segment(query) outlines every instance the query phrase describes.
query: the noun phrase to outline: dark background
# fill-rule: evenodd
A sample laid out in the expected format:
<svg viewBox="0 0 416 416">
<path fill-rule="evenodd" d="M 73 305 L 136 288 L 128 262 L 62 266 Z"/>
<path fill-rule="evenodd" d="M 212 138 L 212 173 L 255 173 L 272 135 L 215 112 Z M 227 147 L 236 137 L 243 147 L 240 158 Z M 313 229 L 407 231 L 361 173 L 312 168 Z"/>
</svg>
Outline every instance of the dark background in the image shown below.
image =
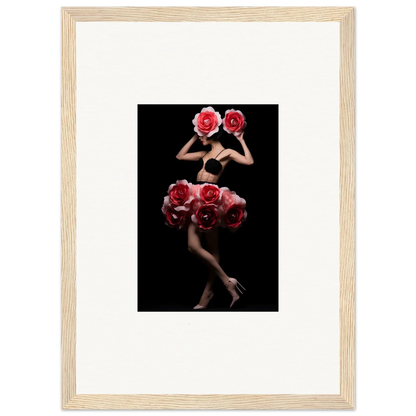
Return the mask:
<svg viewBox="0 0 416 416">
<path fill-rule="evenodd" d="M 224 117 L 225 111 L 232 108 L 242 111 L 248 121 L 244 139 L 254 159 L 252 167 L 230 161 L 219 180 L 218 185 L 227 187 L 246 200 L 247 219 L 235 233 L 219 227 L 220 264 L 229 277 L 237 278 L 247 290 L 230 310 L 231 297 L 222 284 L 220 279 L 216 279 L 214 296 L 207 311 L 278 311 L 278 105 L 234 105 L 199 104 L 195 105 L 138 105 L 138 311 L 190 311 L 198 303 L 206 282 L 208 272 L 206 266 L 187 250 L 187 232 L 166 227 L 161 209 L 169 185 L 180 179 L 185 179 L 192 183 L 196 183 L 197 161 L 178 161 L 175 156 L 194 134 L 192 119 L 202 108 L 210 105 Z M 225 148 L 231 148 L 244 154 L 241 144 L 235 137 L 224 131 L 220 141 Z M 188 151 L 210 150 L 210 146 L 205 147 L 197 140 Z"/>
</svg>

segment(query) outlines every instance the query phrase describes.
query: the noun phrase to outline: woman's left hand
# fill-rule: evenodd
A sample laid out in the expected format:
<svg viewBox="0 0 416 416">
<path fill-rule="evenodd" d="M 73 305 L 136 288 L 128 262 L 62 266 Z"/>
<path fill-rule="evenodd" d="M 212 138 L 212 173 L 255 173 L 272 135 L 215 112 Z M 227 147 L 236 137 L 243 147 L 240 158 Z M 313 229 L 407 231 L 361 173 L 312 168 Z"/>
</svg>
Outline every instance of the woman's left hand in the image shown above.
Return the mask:
<svg viewBox="0 0 416 416">
<path fill-rule="evenodd" d="M 245 131 L 244 131 L 239 135 L 235 137 L 240 141 L 240 142 L 244 140 L 244 135 Z"/>
</svg>

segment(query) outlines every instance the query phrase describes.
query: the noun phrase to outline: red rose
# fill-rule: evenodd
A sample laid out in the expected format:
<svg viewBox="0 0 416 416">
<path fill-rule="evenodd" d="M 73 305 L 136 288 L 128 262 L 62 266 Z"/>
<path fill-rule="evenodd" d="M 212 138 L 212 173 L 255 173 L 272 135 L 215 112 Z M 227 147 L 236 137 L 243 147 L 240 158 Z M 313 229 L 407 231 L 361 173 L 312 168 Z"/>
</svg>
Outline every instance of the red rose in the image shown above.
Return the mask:
<svg viewBox="0 0 416 416">
<path fill-rule="evenodd" d="M 192 195 L 191 188 L 186 180 L 178 180 L 175 185 L 170 185 L 168 192 L 170 201 L 172 204 L 177 206 L 184 205 Z"/>
<path fill-rule="evenodd" d="M 170 226 L 171 227 L 176 227 L 179 229 L 183 228 L 186 225 L 189 213 L 188 211 L 184 210 L 180 210 L 178 211 L 174 208 L 168 208 L 166 211 L 166 225 Z"/>
<path fill-rule="evenodd" d="M 240 228 L 242 224 L 247 218 L 246 203 L 245 199 L 238 196 L 234 191 L 232 192 L 227 188 L 221 188 L 222 192 L 222 200 L 223 202 L 219 209 L 221 221 L 221 227 L 227 228 L 231 231 L 235 231 Z"/>
<path fill-rule="evenodd" d="M 236 205 L 232 205 L 232 206 L 228 208 L 227 212 L 225 213 L 224 220 L 228 228 L 236 230 L 240 227 L 245 218 L 245 209 L 240 206 Z"/>
<path fill-rule="evenodd" d="M 199 130 L 204 133 L 208 133 L 212 130 L 214 130 L 217 125 L 217 118 L 215 114 L 207 111 L 207 112 L 200 113 L 199 117 L 197 119 L 197 125 Z"/>
<path fill-rule="evenodd" d="M 194 125 L 194 131 L 200 136 L 207 135 L 207 138 L 211 136 L 215 133 L 219 131 L 219 127 L 222 123 L 222 119 L 220 113 L 215 111 L 213 107 L 204 107 L 201 112 L 196 114 L 192 122 Z"/>
<path fill-rule="evenodd" d="M 199 226 L 202 231 L 209 231 L 218 224 L 219 218 L 217 209 L 215 205 L 201 205 L 196 211 L 194 215 L 192 215 L 192 221 Z"/>
<path fill-rule="evenodd" d="M 221 192 L 218 186 L 207 184 L 203 185 L 202 185 L 199 191 L 199 195 L 201 200 L 206 204 L 211 204 L 216 202 L 219 201 L 220 195 L 221 197 Z"/>
<path fill-rule="evenodd" d="M 245 120 L 245 117 L 241 111 L 232 109 L 226 111 L 224 121 L 224 130 L 228 133 L 237 136 L 241 134 L 245 128 L 247 124 Z"/>
</svg>

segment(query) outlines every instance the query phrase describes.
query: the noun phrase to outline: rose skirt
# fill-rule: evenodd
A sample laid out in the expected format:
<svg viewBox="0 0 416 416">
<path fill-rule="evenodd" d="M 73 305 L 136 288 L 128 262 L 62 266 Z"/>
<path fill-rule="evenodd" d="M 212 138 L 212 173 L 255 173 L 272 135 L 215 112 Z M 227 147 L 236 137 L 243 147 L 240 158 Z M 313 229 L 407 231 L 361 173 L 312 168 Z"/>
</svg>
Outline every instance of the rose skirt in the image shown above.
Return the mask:
<svg viewBox="0 0 416 416">
<path fill-rule="evenodd" d="M 178 180 L 175 184 L 171 184 L 168 189 L 168 193 L 164 198 L 163 206 L 161 210 L 165 218 L 165 224 L 170 227 L 185 231 L 190 223 L 194 224 L 203 232 L 208 232 L 216 227 L 220 226 L 234 232 L 240 228 L 247 217 L 246 205 L 246 201 L 228 188 L 224 187 L 220 188 L 215 184 L 206 183 L 202 184 L 194 184 L 190 183 L 185 180 Z"/>
</svg>

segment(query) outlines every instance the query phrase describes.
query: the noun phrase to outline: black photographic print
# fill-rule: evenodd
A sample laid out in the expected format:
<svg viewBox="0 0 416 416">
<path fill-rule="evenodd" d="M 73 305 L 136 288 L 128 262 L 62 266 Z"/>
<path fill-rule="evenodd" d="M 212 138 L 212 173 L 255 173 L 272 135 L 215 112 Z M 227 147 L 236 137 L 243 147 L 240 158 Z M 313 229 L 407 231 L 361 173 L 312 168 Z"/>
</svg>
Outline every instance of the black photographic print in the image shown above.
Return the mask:
<svg viewBox="0 0 416 416">
<path fill-rule="evenodd" d="M 161 311 L 213 312 L 218 311 L 242 312 L 247 311 L 278 311 L 279 288 L 278 273 L 279 170 L 278 139 L 279 106 L 275 104 L 203 104 L 138 105 L 138 312 Z"/>
</svg>

